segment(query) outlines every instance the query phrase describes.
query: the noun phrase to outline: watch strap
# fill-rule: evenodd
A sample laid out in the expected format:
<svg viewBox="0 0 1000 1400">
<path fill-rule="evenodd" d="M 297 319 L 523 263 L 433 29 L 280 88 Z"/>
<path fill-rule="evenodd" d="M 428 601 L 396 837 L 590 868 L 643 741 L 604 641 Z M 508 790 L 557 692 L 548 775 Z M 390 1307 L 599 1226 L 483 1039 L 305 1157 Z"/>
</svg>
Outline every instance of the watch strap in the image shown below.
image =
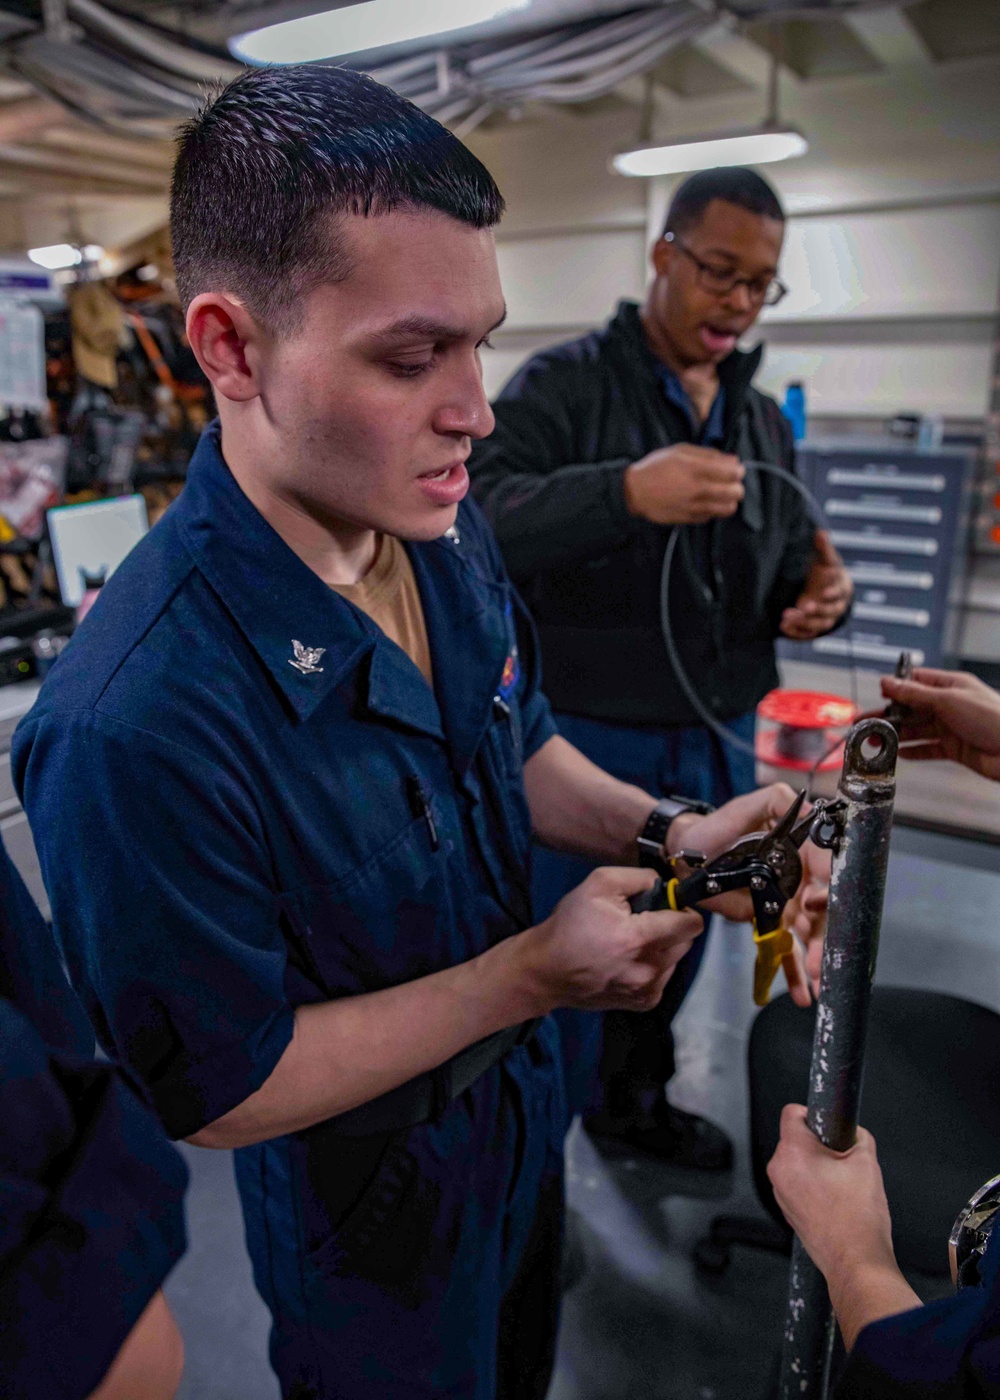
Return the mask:
<svg viewBox="0 0 1000 1400">
<path fill-rule="evenodd" d="M 665 796 L 658 801 L 637 840 L 640 866 L 657 870 L 661 875 L 669 876 L 672 872 L 662 852 L 671 825 L 678 815 L 691 812 L 706 816 L 716 809 L 709 804 L 695 799 L 675 796 Z"/>
</svg>

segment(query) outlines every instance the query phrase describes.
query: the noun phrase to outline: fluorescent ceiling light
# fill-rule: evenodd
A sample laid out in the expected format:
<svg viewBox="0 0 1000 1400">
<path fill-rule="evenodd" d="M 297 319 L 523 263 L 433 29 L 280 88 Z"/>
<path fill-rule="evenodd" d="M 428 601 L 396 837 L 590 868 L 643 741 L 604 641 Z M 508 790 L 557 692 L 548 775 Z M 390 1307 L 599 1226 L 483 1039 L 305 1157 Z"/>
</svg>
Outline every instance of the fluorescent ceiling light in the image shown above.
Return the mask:
<svg viewBox="0 0 1000 1400">
<path fill-rule="evenodd" d="M 622 175 L 648 177 L 681 173 L 732 165 L 756 165 L 778 161 L 802 155 L 808 150 L 808 143 L 802 133 L 793 128 L 780 128 L 723 133 L 715 136 L 685 140 L 670 144 L 641 148 L 613 157 L 612 166 Z"/>
<path fill-rule="evenodd" d="M 28 250 L 28 258 L 36 264 L 50 270 L 57 270 L 77 266 L 84 262 L 95 262 L 103 256 L 105 250 L 98 245 L 86 245 L 82 248 L 68 244 L 56 244 Z"/>
<path fill-rule="evenodd" d="M 527 8 L 532 0 L 366 0 L 362 3 L 295 19 L 238 35 L 228 42 L 231 54 L 249 64 L 287 64 L 315 61 L 429 37 L 481 24 Z"/>
</svg>

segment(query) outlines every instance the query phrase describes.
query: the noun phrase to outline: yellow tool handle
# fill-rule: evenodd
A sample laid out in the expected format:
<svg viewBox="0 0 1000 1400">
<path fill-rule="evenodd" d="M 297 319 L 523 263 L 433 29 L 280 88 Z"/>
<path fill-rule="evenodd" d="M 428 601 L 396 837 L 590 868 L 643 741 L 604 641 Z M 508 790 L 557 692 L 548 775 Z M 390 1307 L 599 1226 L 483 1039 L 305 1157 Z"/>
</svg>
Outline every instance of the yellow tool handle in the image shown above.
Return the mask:
<svg viewBox="0 0 1000 1400">
<path fill-rule="evenodd" d="M 679 907 L 677 901 L 677 891 L 680 881 L 675 877 L 666 882 L 665 889 L 665 894 L 668 906 L 671 911 L 679 912 Z"/>
<path fill-rule="evenodd" d="M 786 974 L 790 976 L 794 969 L 794 936 L 784 926 L 761 936 L 754 922 L 754 940 L 757 951 L 754 973 L 754 1003 L 759 1006 L 767 1005 L 772 984 L 780 967 L 785 966 Z"/>
</svg>

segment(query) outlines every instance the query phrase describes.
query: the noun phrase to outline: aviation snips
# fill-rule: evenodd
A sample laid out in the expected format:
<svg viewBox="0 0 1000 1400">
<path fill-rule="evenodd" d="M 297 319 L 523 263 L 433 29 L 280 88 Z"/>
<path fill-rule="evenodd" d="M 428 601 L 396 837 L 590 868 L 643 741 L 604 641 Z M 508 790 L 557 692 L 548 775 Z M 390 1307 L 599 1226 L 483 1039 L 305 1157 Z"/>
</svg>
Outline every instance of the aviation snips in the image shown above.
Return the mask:
<svg viewBox="0 0 1000 1400">
<path fill-rule="evenodd" d="M 744 836 L 726 851 L 708 860 L 703 853 L 684 850 L 671 859 L 671 868 L 683 862 L 692 872 L 682 877 L 658 878 L 654 887 L 630 900 L 633 912 L 668 909 L 676 911 L 693 908 L 706 899 L 737 890 L 749 889 L 754 912 L 753 925 L 757 953 L 754 976 L 754 1000 L 757 1005 L 767 1004 L 771 986 L 781 966 L 790 974 L 794 962 L 794 936 L 782 923 L 783 910 L 802 882 L 804 870 L 799 850 L 810 835 L 820 846 L 831 844 L 834 802 L 817 802 L 807 816 L 799 820 L 806 793 L 802 791 L 773 829 Z"/>
</svg>

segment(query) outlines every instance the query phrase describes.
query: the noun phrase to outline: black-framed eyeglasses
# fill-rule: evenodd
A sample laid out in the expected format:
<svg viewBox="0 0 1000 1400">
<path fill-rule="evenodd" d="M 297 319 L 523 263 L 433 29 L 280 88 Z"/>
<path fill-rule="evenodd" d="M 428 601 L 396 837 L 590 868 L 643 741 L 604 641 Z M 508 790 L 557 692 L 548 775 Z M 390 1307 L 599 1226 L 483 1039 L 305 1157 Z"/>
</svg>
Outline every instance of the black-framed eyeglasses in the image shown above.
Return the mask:
<svg viewBox="0 0 1000 1400">
<path fill-rule="evenodd" d="M 675 232 L 667 232 L 664 236 L 665 240 L 673 244 L 691 260 L 697 269 L 697 280 L 704 289 L 720 296 L 728 295 L 739 285 L 745 286 L 752 301 L 770 307 L 778 305 L 790 290 L 779 278 L 766 276 L 753 278 L 742 277 L 728 271 L 723 271 L 698 257 Z"/>
</svg>

